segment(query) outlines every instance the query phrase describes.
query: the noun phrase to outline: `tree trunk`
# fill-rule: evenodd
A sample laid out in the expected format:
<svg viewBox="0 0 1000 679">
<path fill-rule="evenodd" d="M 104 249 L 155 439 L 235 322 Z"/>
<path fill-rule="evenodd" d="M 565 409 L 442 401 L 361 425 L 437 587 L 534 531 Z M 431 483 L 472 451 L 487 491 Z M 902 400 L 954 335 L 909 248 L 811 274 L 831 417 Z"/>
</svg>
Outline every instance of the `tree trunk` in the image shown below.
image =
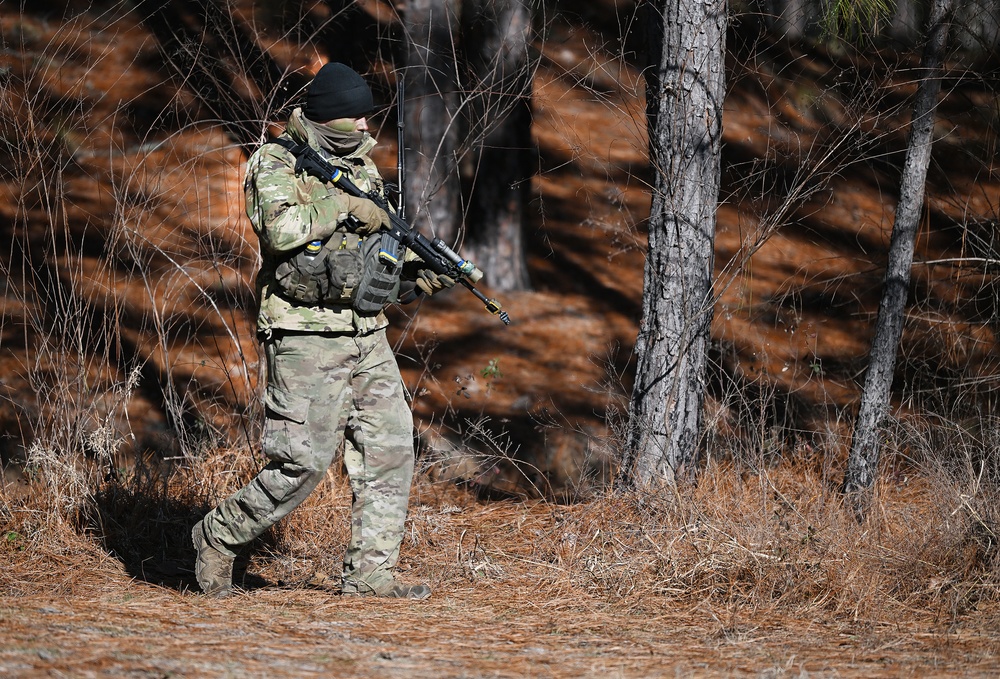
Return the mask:
<svg viewBox="0 0 1000 679">
<path fill-rule="evenodd" d="M 887 32 L 890 37 L 903 46 L 911 47 L 916 45 L 921 36 L 920 25 L 921 3 L 917 0 L 897 0 L 895 10 L 890 19 Z"/>
<path fill-rule="evenodd" d="M 815 0 L 767 0 L 764 4 L 765 10 L 765 19 L 772 30 L 782 38 L 793 42 L 800 40 L 816 30 L 823 10 L 819 3 Z"/>
<path fill-rule="evenodd" d="M 405 121 L 409 153 L 407 157 L 407 212 L 413 225 L 426 235 L 435 235 L 450 244 L 455 244 L 461 220 L 460 204 L 461 190 L 457 161 L 460 133 L 457 116 L 459 100 L 456 65 L 457 17 L 454 0 L 409 0 L 405 12 L 407 44 L 406 90 L 407 94 Z"/>
<path fill-rule="evenodd" d="M 468 88 L 471 98 L 470 136 L 475 139 L 474 176 L 469 197 L 465 251 L 486 273 L 485 282 L 495 289 L 503 291 L 528 289 L 530 285 L 525 255 L 523 228 L 526 206 L 530 197 L 530 179 L 533 174 L 530 101 L 532 72 L 528 51 L 532 35 L 530 11 L 523 0 L 465 0 L 463 4 L 463 38 L 466 45 L 471 76 Z"/>
<path fill-rule="evenodd" d="M 858 417 L 855 426 L 843 487 L 844 493 L 855 494 L 856 510 L 863 512 L 864 498 L 860 495 L 874 484 L 879 458 L 879 428 L 887 412 L 898 347 L 902 332 L 919 220 L 923 207 L 926 177 L 931 155 L 936 102 L 941 86 L 940 75 L 948 29 L 948 22 L 953 0 L 934 0 L 928 27 L 928 40 L 922 59 L 924 75 L 919 84 L 913 111 L 909 141 L 901 179 L 900 194 L 891 239 L 886 273 Z"/>
<path fill-rule="evenodd" d="M 650 156 L 655 174 L 640 326 L 635 349 L 637 358 L 636 380 L 630 407 L 629 437 L 621 476 L 627 485 L 674 483 L 681 470 L 693 474 L 697 458 L 712 313 L 712 287 L 714 236 L 720 180 L 723 102 L 725 93 L 724 55 L 727 12 L 726 1 L 690 2 L 683 0 L 660 0 L 647 3 L 647 27 L 651 29 L 650 44 L 651 67 L 647 69 L 647 104 Z"/>
<path fill-rule="evenodd" d="M 971 0 L 956 5 L 955 12 L 952 22 L 955 27 L 955 31 L 951 38 L 953 43 L 961 46 L 977 57 L 996 53 L 1000 36 L 1000 3 L 995 0 Z"/>
</svg>

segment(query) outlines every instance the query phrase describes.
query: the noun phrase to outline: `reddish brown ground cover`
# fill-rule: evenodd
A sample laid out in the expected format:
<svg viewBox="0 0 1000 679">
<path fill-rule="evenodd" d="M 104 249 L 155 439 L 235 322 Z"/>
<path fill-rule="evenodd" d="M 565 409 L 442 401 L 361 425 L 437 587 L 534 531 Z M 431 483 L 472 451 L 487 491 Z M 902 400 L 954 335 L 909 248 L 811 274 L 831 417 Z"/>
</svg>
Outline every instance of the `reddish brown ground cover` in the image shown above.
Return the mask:
<svg viewBox="0 0 1000 679">
<path fill-rule="evenodd" d="M 624 509 L 596 503 L 563 507 L 542 503 L 482 503 L 453 491 L 423 487 L 415 505 L 403 562 L 405 578 L 432 582 L 434 597 L 419 603 L 347 599 L 323 588 L 331 583 L 317 572 L 335 565 L 341 545 L 336 524 L 346 510 L 345 485 L 337 483 L 304 513 L 334 512 L 330 527 L 299 516 L 275 544 L 257 552 L 237 581 L 245 588 L 228 600 L 213 600 L 191 592 L 190 550 L 176 549 L 174 565 L 151 557 L 144 572 L 129 572 L 95 543 L 72 538 L 59 553 L 37 554 L 53 546 L 22 538 L 19 552 L 4 548 L 0 618 L 0 671 L 4 676 L 367 677 L 377 674 L 394 677 L 626 677 L 690 676 L 994 677 L 1000 667 L 996 598 L 970 609 L 938 582 L 938 594 L 914 593 L 899 601 L 877 587 L 850 603 L 841 587 L 853 579 L 879 578 L 878 568 L 852 558 L 853 575 L 814 597 L 794 595 L 797 553 L 786 558 L 787 575 L 770 582 L 763 573 L 778 557 L 768 547 L 728 551 L 704 541 L 701 559 L 679 559 L 655 575 L 656 550 L 671 548 L 652 525 L 653 538 L 635 539 L 626 519 L 616 526 L 600 513 Z M 759 575 L 731 580 L 737 560 Z M 690 527 L 670 534 L 671 545 L 696 531 Z M 890 566 L 880 575 L 887 587 L 895 575 Z"/>
</svg>

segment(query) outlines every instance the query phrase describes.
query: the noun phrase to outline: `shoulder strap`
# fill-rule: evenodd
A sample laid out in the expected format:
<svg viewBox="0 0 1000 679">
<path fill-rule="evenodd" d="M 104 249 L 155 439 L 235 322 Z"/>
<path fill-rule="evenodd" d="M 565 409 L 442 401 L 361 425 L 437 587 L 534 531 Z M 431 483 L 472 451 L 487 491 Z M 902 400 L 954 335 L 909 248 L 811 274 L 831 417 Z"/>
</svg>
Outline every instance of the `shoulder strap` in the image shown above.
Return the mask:
<svg viewBox="0 0 1000 679">
<path fill-rule="evenodd" d="M 284 148 L 295 157 L 296 163 L 294 169 L 296 175 L 307 171 L 303 167 L 303 149 L 307 146 L 304 144 L 300 144 L 288 139 L 277 137 L 272 137 L 264 144 L 272 143 L 276 144 Z M 352 168 L 348 165 L 335 159 L 327 157 L 323 154 L 325 159 L 329 164 L 347 171 L 350 176 Z"/>
<path fill-rule="evenodd" d="M 270 137 L 264 144 L 273 143 L 283 147 L 291 153 L 297 158 L 300 154 L 300 145 L 291 140 L 278 137 Z"/>
<path fill-rule="evenodd" d="M 301 145 L 289 139 L 277 137 L 273 137 L 268 139 L 264 144 L 276 144 L 286 149 L 296 160 L 294 171 L 297 175 L 303 171 L 301 166 L 302 158 L 302 149 Z"/>
</svg>

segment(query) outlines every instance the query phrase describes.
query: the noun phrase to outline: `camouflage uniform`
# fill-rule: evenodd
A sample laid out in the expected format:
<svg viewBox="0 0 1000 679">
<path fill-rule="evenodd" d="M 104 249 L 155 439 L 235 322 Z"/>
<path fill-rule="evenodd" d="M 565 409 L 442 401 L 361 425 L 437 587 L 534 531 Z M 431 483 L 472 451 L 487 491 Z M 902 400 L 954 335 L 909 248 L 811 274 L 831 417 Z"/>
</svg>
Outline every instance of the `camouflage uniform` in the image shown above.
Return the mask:
<svg viewBox="0 0 1000 679">
<path fill-rule="evenodd" d="M 252 481 L 209 513 L 203 521 L 205 539 L 228 557 L 297 507 L 320 482 L 345 439 L 344 461 L 353 491 L 351 539 L 344 559 L 344 592 L 383 592 L 395 583 L 391 572 L 398 559 L 413 469 L 412 419 L 398 367 L 386 337 L 386 315 L 361 316 L 349 306 L 296 305 L 274 292 L 274 269 L 283 254 L 347 228 L 344 194 L 315 178 L 294 173 L 295 157 L 280 145 L 266 144 L 250 157 L 245 187 L 248 213 L 261 243 L 263 264 L 257 281 L 260 304 L 257 327 L 264 340 L 267 369 L 263 450 L 270 461 Z M 330 158 L 363 190 L 381 190 L 382 183 L 368 154 L 376 143 L 366 132 L 359 148 L 347 156 Z M 297 108 L 289 120 L 286 136 L 320 148 Z"/>
</svg>

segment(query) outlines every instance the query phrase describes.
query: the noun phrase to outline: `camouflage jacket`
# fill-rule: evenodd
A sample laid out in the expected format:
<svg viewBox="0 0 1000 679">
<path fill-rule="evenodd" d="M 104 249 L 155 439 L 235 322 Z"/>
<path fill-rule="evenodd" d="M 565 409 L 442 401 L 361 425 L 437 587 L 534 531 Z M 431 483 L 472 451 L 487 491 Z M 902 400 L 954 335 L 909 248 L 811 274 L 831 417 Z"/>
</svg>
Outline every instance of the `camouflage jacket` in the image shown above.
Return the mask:
<svg viewBox="0 0 1000 679">
<path fill-rule="evenodd" d="M 383 312 L 371 317 L 358 315 L 350 306 L 315 305 L 311 306 L 295 304 L 276 293 L 274 275 L 276 265 L 309 241 L 328 238 L 334 232 L 348 230 L 342 224 L 348 215 L 343 191 L 309 175 L 294 173 L 296 158 L 281 145 L 263 144 L 248 160 L 245 184 L 246 210 L 260 242 L 262 264 L 257 279 L 259 307 L 257 329 L 266 335 L 275 329 L 313 332 L 349 332 L 364 334 L 385 327 L 388 322 Z M 382 191 L 382 180 L 369 154 L 377 142 L 366 133 L 359 148 L 347 156 L 328 156 L 330 162 L 347 172 L 352 182 L 365 191 Z M 302 111 L 296 108 L 290 117 L 283 137 L 320 149 L 314 135 L 302 121 Z"/>
</svg>

